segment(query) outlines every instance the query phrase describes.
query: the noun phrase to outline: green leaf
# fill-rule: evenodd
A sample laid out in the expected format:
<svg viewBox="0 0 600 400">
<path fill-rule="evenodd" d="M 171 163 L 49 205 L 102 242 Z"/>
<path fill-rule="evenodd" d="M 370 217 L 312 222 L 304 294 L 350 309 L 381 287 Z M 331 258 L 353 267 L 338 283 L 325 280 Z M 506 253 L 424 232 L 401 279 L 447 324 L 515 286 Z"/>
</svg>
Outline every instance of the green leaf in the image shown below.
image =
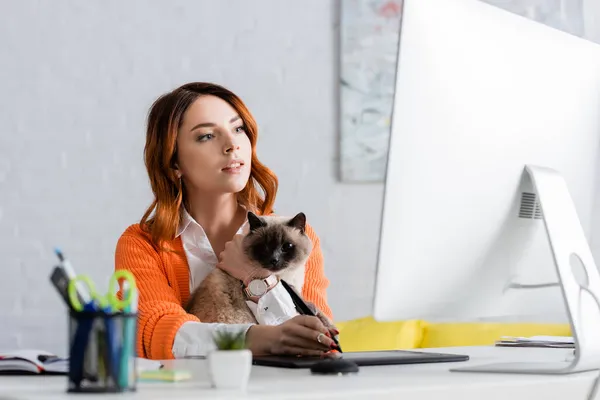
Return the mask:
<svg viewBox="0 0 600 400">
<path fill-rule="evenodd" d="M 218 332 L 214 335 L 213 339 L 218 350 L 240 350 L 246 348 L 245 337 L 245 333 L 246 332 L 242 331 L 238 333 L 228 332 Z"/>
</svg>

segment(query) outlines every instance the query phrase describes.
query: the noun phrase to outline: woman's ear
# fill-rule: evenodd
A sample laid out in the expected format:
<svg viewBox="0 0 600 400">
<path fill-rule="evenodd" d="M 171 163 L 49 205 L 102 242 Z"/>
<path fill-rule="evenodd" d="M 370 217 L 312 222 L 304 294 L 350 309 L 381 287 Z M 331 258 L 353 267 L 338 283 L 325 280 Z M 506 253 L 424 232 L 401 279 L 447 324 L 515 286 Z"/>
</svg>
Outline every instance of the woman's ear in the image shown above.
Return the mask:
<svg viewBox="0 0 600 400">
<path fill-rule="evenodd" d="M 175 172 L 176 175 L 179 180 L 182 176 L 182 174 L 177 163 L 175 162 L 172 167 Z"/>
</svg>

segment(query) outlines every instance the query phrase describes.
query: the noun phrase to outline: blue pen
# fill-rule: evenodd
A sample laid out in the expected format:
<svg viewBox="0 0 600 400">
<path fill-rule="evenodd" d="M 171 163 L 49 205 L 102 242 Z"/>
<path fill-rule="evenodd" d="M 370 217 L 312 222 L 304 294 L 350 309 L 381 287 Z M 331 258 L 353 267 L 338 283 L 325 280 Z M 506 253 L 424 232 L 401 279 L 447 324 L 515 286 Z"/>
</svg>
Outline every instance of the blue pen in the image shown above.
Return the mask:
<svg viewBox="0 0 600 400">
<path fill-rule="evenodd" d="M 69 362 L 69 373 L 71 381 L 78 387 L 79 387 L 84 376 L 84 361 L 87 347 L 89 340 L 90 334 L 94 321 L 92 316 L 85 317 L 85 313 L 92 313 L 96 311 L 96 308 L 92 302 L 89 302 L 83 308 L 83 317 L 78 319 L 77 320 L 77 328 L 74 335 L 70 351 Z"/>
</svg>

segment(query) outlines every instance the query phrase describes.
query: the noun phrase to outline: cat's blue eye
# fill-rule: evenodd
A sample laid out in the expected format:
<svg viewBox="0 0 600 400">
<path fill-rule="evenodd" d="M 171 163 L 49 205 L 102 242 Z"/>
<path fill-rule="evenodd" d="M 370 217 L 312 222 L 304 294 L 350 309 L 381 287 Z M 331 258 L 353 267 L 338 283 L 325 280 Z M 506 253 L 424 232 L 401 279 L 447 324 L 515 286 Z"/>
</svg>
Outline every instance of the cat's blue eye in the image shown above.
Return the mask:
<svg viewBox="0 0 600 400">
<path fill-rule="evenodd" d="M 215 137 L 211 134 L 205 134 L 197 137 L 197 141 L 202 142 L 209 140 L 213 137 Z"/>
<path fill-rule="evenodd" d="M 291 243 L 287 242 L 283 244 L 282 248 L 284 251 L 288 251 L 292 249 L 293 247 L 293 245 Z"/>
</svg>

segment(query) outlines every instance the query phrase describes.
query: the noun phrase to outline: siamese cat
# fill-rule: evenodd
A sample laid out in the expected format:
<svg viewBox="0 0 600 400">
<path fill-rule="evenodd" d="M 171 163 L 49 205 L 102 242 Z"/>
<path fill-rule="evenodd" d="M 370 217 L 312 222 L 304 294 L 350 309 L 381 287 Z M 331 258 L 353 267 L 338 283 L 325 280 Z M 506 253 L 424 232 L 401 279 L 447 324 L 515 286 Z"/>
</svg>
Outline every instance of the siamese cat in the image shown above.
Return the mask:
<svg viewBox="0 0 600 400">
<path fill-rule="evenodd" d="M 299 213 L 292 218 L 277 216 L 258 216 L 248 211 L 249 232 L 242 241 L 243 250 L 252 264 L 270 271 L 279 278 L 284 280 L 300 295 L 304 283 L 305 265 L 312 251 L 312 242 L 305 232 L 306 218 L 304 213 Z M 254 315 L 246 303 L 247 299 L 244 293 L 242 282 L 216 267 L 193 292 L 184 308 L 187 312 L 196 316 L 203 322 L 236 324 L 257 323 Z M 312 303 L 305 302 L 327 327 L 333 326 L 330 320 L 316 309 Z"/>
</svg>

